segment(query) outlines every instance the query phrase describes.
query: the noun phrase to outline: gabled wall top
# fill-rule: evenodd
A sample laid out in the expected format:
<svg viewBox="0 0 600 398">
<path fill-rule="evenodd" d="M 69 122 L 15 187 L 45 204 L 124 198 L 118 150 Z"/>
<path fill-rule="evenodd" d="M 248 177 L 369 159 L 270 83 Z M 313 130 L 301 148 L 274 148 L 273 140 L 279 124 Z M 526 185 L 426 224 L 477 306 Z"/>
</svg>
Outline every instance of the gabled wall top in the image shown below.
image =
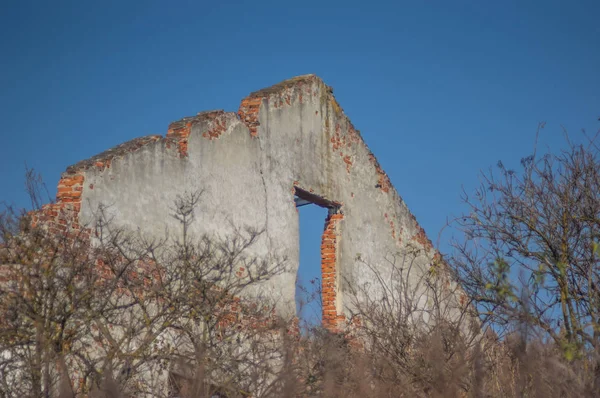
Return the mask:
<svg viewBox="0 0 600 398">
<path fill-rule="evenodd" d="M 194 227 L 195 233 L 224 232 L 228 225 L 249 225 L 266 230 L 261 254 L 271 254 L 278 251 L 294 264 L 289 274 L 270 284 L 270 288 L 280 291 L 283 304 L 293 307 L 295 274 L 299 259 L 298 236 L 298 215 L 294 200 L 295 192 L 306 192 L 328 203 L 336 203 L 337 214 L 326 227 L 335 250 L 327 254 L 329 275 L 336 280 L 328 285 L 328 307 L 334 320 L 341 316 L 347 303 L 344 298 L 345 287 L 374 281 L 361 264 L 366 260 L 385 273 L 389 258 L 410 246 L 422 249 L 421 269 L 427 269 L 438 256 L 431 243 L 392 185 L 382 167 L 336 101 L 332 89 L 313 74 L 296 77 L 252 93 L 242 100 L 237 113 L 220 110 L 201 112 L 194 116 L 183 118 L 170 124 L 166 136 L 155 135 L 137 138 L 67 168 L 59 183 L 56 203 L 49 212 L 60 229 L 75 225 L 56 218 L 60 209 L 67 209 L 81 225 L 91 225 L 100 206 L 108 205 L 115 219 L 132 228 L 143 227 L 153 235 L 177 226 L 167 217 L 173 200 L 184 191 L 204 190 L 203 209 Z"/>
</svg>

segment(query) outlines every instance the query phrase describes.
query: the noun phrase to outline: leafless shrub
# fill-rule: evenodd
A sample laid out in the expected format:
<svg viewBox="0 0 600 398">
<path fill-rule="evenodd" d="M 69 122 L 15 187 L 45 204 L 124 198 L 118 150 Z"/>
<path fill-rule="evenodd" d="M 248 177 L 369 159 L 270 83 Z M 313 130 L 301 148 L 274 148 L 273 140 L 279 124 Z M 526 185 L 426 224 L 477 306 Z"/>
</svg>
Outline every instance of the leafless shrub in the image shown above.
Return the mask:
<svg viewBox="0 0 600 398">
<path fill-rule="evenodd" d="M 481 174 L 481 185 L 472 196 L 465 193 L 464 200 L 470 210 L 451 224 L 459 232 L 453 243 L 454 252 L 448 259 L 456 278 L 474 303 L 485 326 L 489 325 L 503 340 L 515 363 L 513 382 L 503 385 L 515 387 L 514 394 L 528 396 L 534 390 L 550 396 L 576 396 L 600 389 L 599 334 L 599 262 L 600 166 L 596 136 L 580 145 L 573 144 L 566 135 L 567 147 L 560 152 L 540 154 L 536 151 L 521 161 L 521 170 L 517 172 L 498 162 L 498 170 Z M 507 374 L 500 372 L 497 377 L 506 378 Z"/>
<path fill-rule="evenodd" d="M 513 332 L 500 339 L 490 328 L 484 333 L 469 302 L 460 303 L 461 291 L 460 286 L 448 282 L 449 274 L 445 265 L 436 263 L 437 257 L 430 259 L 422 252 L 408 248 L 405 252 L 390 257 L 388 267 L 390 273 L 383 275 L 380 267 L 375 267 L 360 258 L 362 269 L 367 269 L 374 274 L 369 283 L 355 289 L 354 294 L 357 299 L 353 306 L 354 320 L 344 332 L 338 334 L 317 328 L 298 342 L 300 348 L 295 350 L 294 386 L 298 396 L 352 397 L 587 397 L 598 396 L 593 386 L 594 374 L 594 362 L 592 357 L 583 357 L 573 360 L 565 359 L 561 347 L 551 340 L 542 340 L 532 335 L 527 323 L 513 322 L 510 326 Z"/>
<path fill-rule="evenodd" d="M 452 276 L 440 257 L 408 245 L 403 252 L 388 256 L 386 267 L 375 267 L 363 258 L 356 258 L 367 276 L 365 284 L 349 287 L 344 293 L 356 298 L 347 310 L 352 314 L 345 328 L 336 333 L 317 326 L 306 326 L 300 334 L 296 323 L 275 317 L 274 303 L 260 293 L 260 284 L 285 269 L 285 259 L 253 256 L 252 250 L 263 231 L 237 228 L 227 239 L 191 235 L 195 207 L 201 206 L 201 193 L 183 194 L 174 205 L 172 214 L 181 224 L 181 233 L 159 241 L 122 229 L 100 209 L 93 234 L 84 229 L 57 235 L 31 223 L 31 215 L 6 207 L 0 217 L 0 397 L 129 397 L 133 396 L 226 397 L 588 397 L 598 396 L 596 335 L 583 324 L 594 319 L 596 250 L 592 240 L 572 252 L 568 266 L 555 266 L 558 278 L 566 278 L 572 298 L 565 300 L 568 316 L 586 314 L 570 323 L 571 336 L 579 336 L 577 350 L 569 351 L 567 328 L 541 333 L 543 322 L 552 325 L 531 285 L 515 291 L 506 278 L 491 273 L 482 263 L 464 262 Z M 583 223 L 582 236 L 594 236 L 594 223 L 581 217 L 569 223 Z M 592 167 L 578 148 L 574 159 Z M 37 193 L 36 178 L 30 177 L 28 189 Z M 480 223 L 463 223 L 482 235 Z M 559 284 L 549 284 L 549 292 L 562 292 Z M 585 183 L 574 191 L 590 196 Z M 462 278 L 467 293 L 453 280 L 453 276 Z M 494 320 L 504 328 L 486 328 L 489 321 Z M 587 197 L 587 214 L 593 211 L 592 198 Z M 483 309 L 483 321 L 478 323 L 476 309 Z M 588 286 L 583 288 L 583 270 L 587 270 Z M 478 252 L 460 251 L 465 256 Z M 502 299 L 499 289 L 506 288 Z"/>
<path fill-rule="evenodd" d="M 227 390 L 230 397 L 247 395 L 247 391 L 261 391 L 274 375 L 280 351 L 275 349 L 282 326 L 268 297 L 253 292 L 252 300 L 245 299 L 248 290 L 284 270 L 286 259 L 258 257 L 249 253 L 263 232 L 247 228 L 238 229 L 228 238 L 191 237 L 189 228 L 200 194 L 183 195 L 175 205 L 175 217 L 181 222 L 182 234 L 169 240 L 155 241 L 120 228 L 100 210 L 94 233 L 84 228 L 59 234 L 41 225 L 32 225 L 30 214 L 6 208 L 0 217 L 1 248 L 0 320 L 0 396 L 35 397 L 89 393 L 98 396 L 115 396 L 117 389 L 124 396 L 164 396 L 177 392 L 178 386 L 167 388 L 169 372 L 193 369 L 191 391 L 201 389 L 203 394 Z M 29 193 L 35 192 L 36 179 L 28 174 Z"/>
</svg>

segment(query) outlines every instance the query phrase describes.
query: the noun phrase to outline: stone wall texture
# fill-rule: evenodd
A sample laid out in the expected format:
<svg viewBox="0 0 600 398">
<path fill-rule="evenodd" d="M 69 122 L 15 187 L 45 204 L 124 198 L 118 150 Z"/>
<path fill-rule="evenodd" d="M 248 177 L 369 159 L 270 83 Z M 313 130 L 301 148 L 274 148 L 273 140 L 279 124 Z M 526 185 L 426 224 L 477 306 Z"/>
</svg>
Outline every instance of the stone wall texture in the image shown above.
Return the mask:
<svg viewBox="0 0 600 398">
<path fill-rule="evenodd" d="M 138 138 L 67 168 L 59 183 L 56 203 L 46 206 L 42 216 L 52 220 L 58 232 L 71 228 L 92 230 L 100 208 L 121 225 L 151 236 L 159 236 L 179 230 L 178 222 L 168 215 L 177 196 L 187 192 L 202 191 L 201 201 L 191 228 L 192 233 L 225 236 L 236 226 L 250 226 L 265 230 L 253 254 L 286 256 L 290 269 L 257 287 L 277 300 L 277 309 L 283 314 L 293 314 L 295 310 L 295 283 L 299 260 L 299 215 L 293 199 L 297 188 L 330 205 L 322 239 L 323 323 L 332 330 L 349 315 L 356 287 L 372 286 L 371 295 L 383 294 L 375 276 L 364 264 L 372 266 L 384 277 L 390 273 L 390 258 L 412 244 L 424 253 L 418 260 L 416 278 L 428 270 L 436 255 L 431 243 L 399 195 L 359 132 L 345 115 L 329 87 L 315 75 L 304 75 L 251 94 L 242 100 L 238 112 L 209 111 L 171 123 L 165 136 L 156 135 Z"/>
</svg>

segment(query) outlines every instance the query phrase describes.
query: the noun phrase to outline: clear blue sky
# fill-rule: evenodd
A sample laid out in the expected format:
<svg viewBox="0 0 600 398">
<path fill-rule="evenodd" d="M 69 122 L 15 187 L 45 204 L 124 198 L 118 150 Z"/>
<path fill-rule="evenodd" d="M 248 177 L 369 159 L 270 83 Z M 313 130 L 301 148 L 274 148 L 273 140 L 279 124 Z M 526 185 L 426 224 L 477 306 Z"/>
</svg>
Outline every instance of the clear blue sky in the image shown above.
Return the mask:
<svg viewBox="0 0 600 398">
<path fill-rule="evenodd" d="M 447 216 L 460 212 L 461 185 L 473 189 L 479 171 L 502 161 L 509 167 L 518 168 L 520 158 L 530 153 L 537 123 L 548 121 L 541 141 L 555 149 L 561 145 L 562 124 L 576 137 L 582 128 L 594 134 L 600 125 L 600 1 L 357 1 L 106 1 L 4 1 L 0 13 L 0 96 L 1 136 L 0 155 L 0 199 L 26 206 L 23 184 L 24 162 L 41 172 L 52 190 L 65 167 L 136 136 L 166 132 L 168 122 L 208 109 L 238 110 L 239 102 L 247 93 L 299 74 L 316 73 L 334 88 L 337 99 L 368 143 L 403 198 L 434 241 Z"/>
</svg>

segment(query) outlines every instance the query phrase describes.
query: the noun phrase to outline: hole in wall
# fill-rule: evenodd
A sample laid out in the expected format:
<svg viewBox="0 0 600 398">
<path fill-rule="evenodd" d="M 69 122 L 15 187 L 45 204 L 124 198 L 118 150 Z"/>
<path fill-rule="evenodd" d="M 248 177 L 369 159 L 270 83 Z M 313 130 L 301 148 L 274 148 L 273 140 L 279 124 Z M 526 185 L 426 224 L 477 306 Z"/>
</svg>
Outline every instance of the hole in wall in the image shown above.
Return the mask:
<svg viewBox="0 0 600 398">
<path fill-rule="evenodd" d="M 325 263 L 324 255 L 323 247 L 327 232 L 331 233 L 330 216 L 339 211 L 340 205 L 335 202 L 327 200 L 295 186 L 295 194 L 294 199 L 299 215 L 300 254 L 299 265 L 296 282 L 296 311 L 302 330 L 322 324 L 326 326 L 323 320 L 324 289 L 323 284 L 324 278 L 331 282 L 332 276 L 324 274 L 324 266 L 331 267 Z M 331 298 L 331 292 L 326 295 Z M 329 286 L 327 290 L 333 290 Z"/>
<path fill-rule="evenodd" d="M 300 254 L 298 271 L 296 281 L 296 312 L 302 328 L 317 326 L 322 323 L 321 275 L 321 243 L 323 231 L 323 225 L 328 213 L 328 209 L 320 207 L 310 202 L 300 206 L 296 200 L 299 216 Z"/>
</svg>

